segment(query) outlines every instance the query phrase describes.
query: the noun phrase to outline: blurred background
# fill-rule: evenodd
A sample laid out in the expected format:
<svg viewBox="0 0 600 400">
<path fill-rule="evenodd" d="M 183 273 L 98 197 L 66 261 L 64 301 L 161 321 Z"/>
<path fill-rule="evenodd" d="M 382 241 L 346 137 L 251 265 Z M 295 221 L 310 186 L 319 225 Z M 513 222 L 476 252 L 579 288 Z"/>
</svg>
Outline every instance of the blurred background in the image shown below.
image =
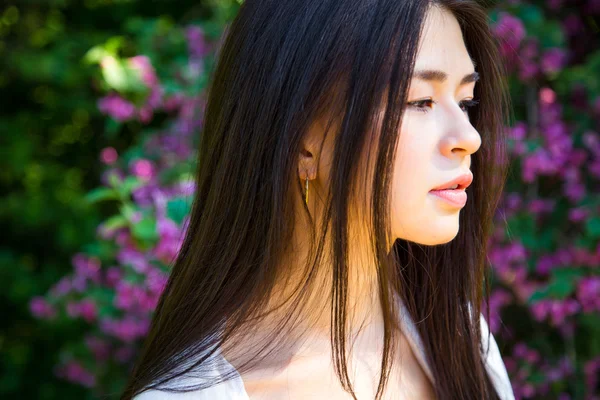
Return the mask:
<svg viewBox="0 0 600 400">
<path fill-rule="evenodd" d="M 0 254 L 0 398 L 73 399 L 117 398 L 123 387 L 178 248 L 193 194 L 194 151 L 202 122 L 206 91 L 220 37 L 244 0 L 5 0 L 0 7 Z M 517 399 L 600 399 L 600 0 L 491 1 L 488 6 L 491 27 L 501 43 L 515 114 L 510 126 L 511 172 L 490 247 L 489 262 L 493 270 L 490 325 L 500 347 Z"/>
</svg>

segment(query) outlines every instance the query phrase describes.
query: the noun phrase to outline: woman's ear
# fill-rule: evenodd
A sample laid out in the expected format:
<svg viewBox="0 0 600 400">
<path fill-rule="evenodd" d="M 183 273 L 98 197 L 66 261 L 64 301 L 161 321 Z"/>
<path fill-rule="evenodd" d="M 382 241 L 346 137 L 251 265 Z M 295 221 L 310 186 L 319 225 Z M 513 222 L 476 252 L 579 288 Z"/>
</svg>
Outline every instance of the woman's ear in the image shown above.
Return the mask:
<svg viewBox="0 0 600 400">
<path fill-rule="evenodd" d="M 302 139 L 301 143 L 301 147 L 298 158 L 298 170 L 300 174 L 300 178 L 304 180 L 308 177 L 309 180 L 317 179 L 316 178 L 320 153 L 322 146 L 322 142 L 325 135 L 325 130 L 321 121 L 317 119 L 311 126 Z"/>
<path fill-rule="evenodd" d="M 317 160 L 313 153 L 305 148 L 301 148 L 299 155 L 298 169 L 301 180 L 305 180 L 307 179 L 312 180 L 316 178 L 316 169 Z"/>
</svg>

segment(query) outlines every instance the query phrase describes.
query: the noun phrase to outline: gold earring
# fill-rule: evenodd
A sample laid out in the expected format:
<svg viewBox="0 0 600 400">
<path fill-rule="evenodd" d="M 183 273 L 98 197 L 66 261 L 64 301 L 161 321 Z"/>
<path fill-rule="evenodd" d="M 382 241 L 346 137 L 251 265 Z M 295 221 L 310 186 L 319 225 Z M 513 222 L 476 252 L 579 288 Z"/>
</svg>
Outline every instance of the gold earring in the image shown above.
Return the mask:
<svg viewBox="0 0 600 400">
<path fill-rule="evenodd" d="M 305 189 L 305 201 L 307 206 L 308 204 L 308 192 L 309 188 L 308 183 L 309 179 L 308 178 L 308 174 L 306 178 Z"/>
</svg>

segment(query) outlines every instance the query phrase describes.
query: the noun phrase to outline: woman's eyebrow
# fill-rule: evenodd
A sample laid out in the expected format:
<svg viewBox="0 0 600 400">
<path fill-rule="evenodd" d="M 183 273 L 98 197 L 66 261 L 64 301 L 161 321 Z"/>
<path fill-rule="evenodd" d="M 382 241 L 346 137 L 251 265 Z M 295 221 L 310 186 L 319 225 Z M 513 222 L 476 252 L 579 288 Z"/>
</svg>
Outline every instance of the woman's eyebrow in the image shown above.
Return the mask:
<svg viewBox="0 0 600 400">
<path fill-rule="evenodd" d="M 439 70 L 416 70 L 413 75 L 413 79 L 417 79 L 425 81 L 436 81 L 442 83 L 447 80 L 448 76 L 446 72 Z M 459 86 L 478 81 L 480 76 L 477 72 L 473 72 L 464 76 L 460 82 Z"/>
</svg>

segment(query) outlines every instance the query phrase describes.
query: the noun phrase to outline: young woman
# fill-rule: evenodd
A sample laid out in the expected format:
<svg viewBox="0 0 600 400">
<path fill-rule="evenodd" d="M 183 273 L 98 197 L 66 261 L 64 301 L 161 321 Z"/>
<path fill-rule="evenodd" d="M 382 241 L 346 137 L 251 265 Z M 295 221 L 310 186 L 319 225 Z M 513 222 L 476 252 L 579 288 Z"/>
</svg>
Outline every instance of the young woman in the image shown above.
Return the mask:
<svg viewBox="0 0 600 400">
<path fill-rule="evenodd" d="M 246 0 L 227 32 L 210 89 L 199 151 L 196 195 L 185 240 L 155 314 L 150 331 L 122 398 L 141 400 L 166 399 L 514 399 L 511 386 L 496 343 L 481 311 L 486 275 L 486 244 L 506 177 L 505 127 L 510 106 L 496 42 L 491 36 L 485 11 L 471 0 Z"/>
</svg>

